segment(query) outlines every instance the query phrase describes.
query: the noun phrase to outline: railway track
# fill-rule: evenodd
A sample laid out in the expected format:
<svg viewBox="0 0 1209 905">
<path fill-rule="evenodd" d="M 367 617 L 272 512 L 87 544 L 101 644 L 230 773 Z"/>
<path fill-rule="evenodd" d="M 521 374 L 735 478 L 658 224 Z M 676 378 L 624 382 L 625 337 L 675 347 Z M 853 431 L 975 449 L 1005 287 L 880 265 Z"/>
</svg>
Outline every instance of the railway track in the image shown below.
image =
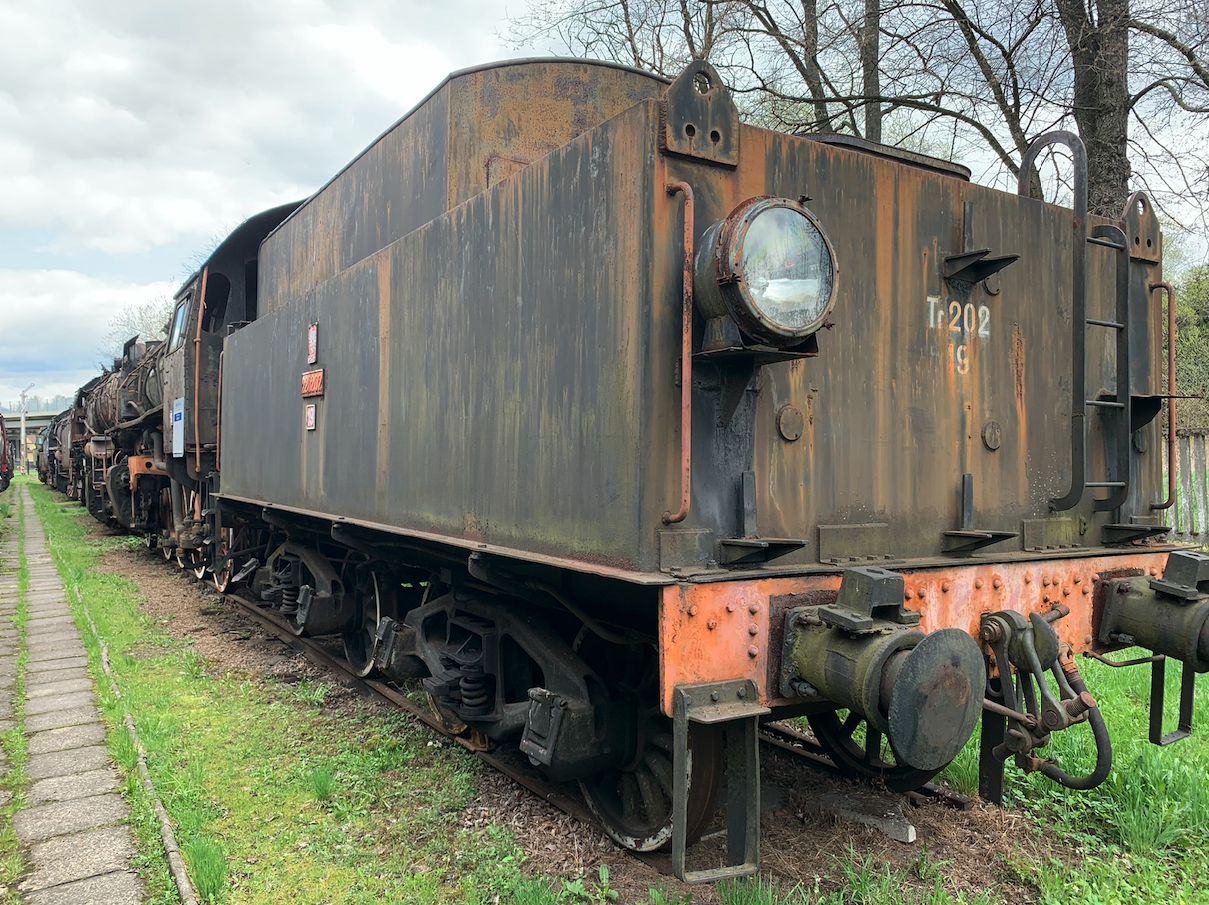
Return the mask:
<svg viewBox="0 0 1209 905">
<path fill-rule="evenodd" d="M 379 698 L 395 708 L 406 712 L 558 809 L 584 823 L 604 832 L 599 822 L 579 796 L 565 786 L 549 781 L 526 763 L 518 751 L 513 757 L 491 750 L 473 738 L 452 733 L 430 709 L 414 702 L 398 690 L 378 680 L 359 676 L 338 656 L 314 639 L 296 635 L 283 618 L 236 593 L 229 592 L 219 595 L 275 637 L 330 672 L 344 684 Z M 781 723 L 773 722 L 761 726 L 758 736 L 764 745 L 788 754 L 809 768 L 840 777 L 842 772 L 813 738 Z M 932 798 L 957 809 L 966 810 L 974 805 L 971 799 L 929 783 L 916 792 L 905 793 L 916 800 Z M 625 852 L 665 874 L 671 874 L 671 859 L 667 854 Z"/>
</svg>

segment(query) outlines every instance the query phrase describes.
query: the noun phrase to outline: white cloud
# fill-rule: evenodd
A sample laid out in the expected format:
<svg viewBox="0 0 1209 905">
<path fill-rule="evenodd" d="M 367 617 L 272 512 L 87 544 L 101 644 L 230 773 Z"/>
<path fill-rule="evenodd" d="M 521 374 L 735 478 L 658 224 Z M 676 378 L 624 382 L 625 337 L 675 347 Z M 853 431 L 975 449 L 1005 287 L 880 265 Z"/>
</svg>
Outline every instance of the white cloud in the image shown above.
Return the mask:
<svg viewBox="0 0 1209 905">
<path fill-rule="evenodd" d="M 70 271 L 0 270 L 0 402 L 15 400 L 24 386 L 35 383 L 34 393 L 44 397 L 73 394 L 76 388 L 97 374 L 103 358 L 101 348 L 113 314 L 125 306 L 144 303 L 175 291 L 175 285 L 166 281 L 138 284 L 105 277 L 93 277 Z"/>
<path fill-rule="evenodd" d="M 46 0 L 37 4 L 0 3 L 0 221 L 55 231 L 51 249 L 65 254 L 86 249 L 112 254 L 136 253 L 189 236 L 207 237 L 259 210 L 307 195 L 434 86 L 449 70 L 505 54 L 493 34 L 501 9 L 484 0 L 458 0 L 438 6 L 421 2 L 342 7 L 317 2 L 214 0 L 206 3 L 149 5 L 131 0 Z"/>
</svg>

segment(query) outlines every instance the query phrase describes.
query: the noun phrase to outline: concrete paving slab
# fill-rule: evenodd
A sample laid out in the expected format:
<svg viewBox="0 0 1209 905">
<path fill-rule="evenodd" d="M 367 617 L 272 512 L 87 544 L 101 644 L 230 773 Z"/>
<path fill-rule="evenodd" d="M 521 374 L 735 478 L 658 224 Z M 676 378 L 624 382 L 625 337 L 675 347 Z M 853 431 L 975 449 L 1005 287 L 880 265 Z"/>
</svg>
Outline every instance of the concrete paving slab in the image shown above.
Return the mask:
<svg viewBox="0 0 1209 905">
<path fill-rule="evenodd" d="M 26 637 L 32 639 L 39 639 L 59 632 L 78 631 L 78 627 L 70 617 L 54 617 L 38 621 L 26 625 Z"/>
<path fill-rule="evenodd" d="M 26 843 L 43 841 L 55 837 L 119 823 L 128 816 L 128 808 L 118 793 L 109 793 L 104 795 L 47 804 L 19 811 L 13 818 L 14 829 L 19 840 Z"/>
<path fill-rule="evenodd" d="M 56 648 L 75 643 L 80 643 L 82 636 L 78 630 L 72 628 L 63 631 L 27 638 L 27 648 L 32 652 Z"/>
<path fill-rule="evenodd" d="M 28 713 L 28 704 L 39 698 L 76 692 L 93 690 L 93 685 L 91 679 L 84 677 L 80 677 L 45 683 L 35 686 L 27 686 L 26 692 Z"/>
<path fill-rule="evenodd" d="M 40 649 L 30 649 L 29 654 L 29 662 L 34 663 L 86 656 L 86 651 L 81 641 L 76 640 L 58 642 L 56 646 Z"/>
<path fill-rule="evenodd" d="M 40 691 L 44 688 L 68 681 L 86 680 L 91 682 L 91 674 L 87 669 L 80 667 L 69 667 L 63 669 L 27 674 L 26 679 L 26 688 L 27 696 L 33 696 L 34 691 Z"/>
<path fill-rule="evenodd" d="M 114 791 L 118 786 L 118 775 L 114 766 L 73 775 L 48 778 L 32 783 L 26 794 L 27 805 L 32 805 L 56 801 L 63 801 L 103 794 Z"/>
<path fill-rule="evenodd" d="M 27 751 L 30 756 L 100 744 L 105 740 L 107 733 L 105 725 L 101 723 L 86 723 L 79 725 L 53 729 L 35 733 L 27 739 Z"/>
<path fill-rule="evenodd" d="M 27 676 L 31 677 L 39 673 L 78 667 L 87 667 L 88 661 L 86 655 L 55 660 L 46 660 L 32 661 L 27 664 Z"/>
<path fill-rule="evenodd" d="M 73 775 L 87 772 L 107 766 L 111 761 L 107 748 L 101 745 L 94 745 L 85 747 L 35 755 L 31 756 L 25 768 L 26 775 L 35 780 L 59 776 Z"/>
<path fill-rule="evenodd" d="M 101 716 L 99 710 L 94 706 L 90 705 L 66 710 L 62 710 L 28 716 L 25 721 L 25 733 L 29 734 L 38 731 L 91 722 L 99 721 Z"/>
<path fill-rule="evenodd" d="M 29 876 L 18 885 L 21 891 L 33 891 L 128 868 L 135 851 L 129 827 L 121 826 L 91 830 L 67 836 L 59 836 L 32 846 L 31 853 L 33 869 Z"/>
<path fill-rule="evenodd" d="M 141 883 L 136 875 L 128 871 L 117 871 L 82 880 L 57 886 L 30 893 L 24 901 L 29 905 L 141 905 L 143 892 Z"/>
<path fill-rule="evenodd" d="M 88 706 L 94 703 L 96 699 L 91 687 L 90 689 L 30 699 L 26 701 L 25 714 L 29 716 L 55 711 L 66 710 Z"/>
<path fill-rule="evenodd" d="M 28 631 L 32 629 L 49 629 L 50 627 L 62 625 L 75 625 L 75 621 L 73 615 L 67 615 L 47 616 L 31 617 L 27 622 L 26 629 Z"/>
</svg>

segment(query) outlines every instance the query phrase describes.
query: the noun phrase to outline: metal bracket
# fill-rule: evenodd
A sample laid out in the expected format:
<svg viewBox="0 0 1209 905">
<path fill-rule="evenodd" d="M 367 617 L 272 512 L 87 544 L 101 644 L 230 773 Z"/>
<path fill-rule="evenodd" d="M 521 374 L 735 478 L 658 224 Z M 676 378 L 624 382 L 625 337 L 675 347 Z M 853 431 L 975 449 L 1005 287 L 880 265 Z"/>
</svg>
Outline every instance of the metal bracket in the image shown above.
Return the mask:
<svg viewBox="0 0 1209 905">
<path fill-rule="evenodd" d="M 1191 733 L 1195 686 L 1195 667 L 1191 664 L 1185 661 L 1182 668 L 1180 700 L 1177 730 L 1163 734 L 1162 728 L 1165 687 L 1165 657 L 1157 656 L 1152 660 L 1150 712 L 1149 729 L 1149 741 L 1155 745 L 1166 746 L 1188 737 Z"/>
<path fill-rule="evenodd" d="M 673 695 L 673 793 L 672 864 L 675 877 L 687 883 L 702 883 L 755 874 L 759 863 L 760 774 L 758 727 L 759 718 L 771 713 L 770 709 L 759 704 L 758 688 L 750 678 L 727 681 L 676 686 Z M 723 724 L 727 746 L 727 866 L 693 871 L 686 870 L 686 848 L 688 797 L 692 766 L 688 744 L 690 722 L 712 725 Z"/>
</svg>

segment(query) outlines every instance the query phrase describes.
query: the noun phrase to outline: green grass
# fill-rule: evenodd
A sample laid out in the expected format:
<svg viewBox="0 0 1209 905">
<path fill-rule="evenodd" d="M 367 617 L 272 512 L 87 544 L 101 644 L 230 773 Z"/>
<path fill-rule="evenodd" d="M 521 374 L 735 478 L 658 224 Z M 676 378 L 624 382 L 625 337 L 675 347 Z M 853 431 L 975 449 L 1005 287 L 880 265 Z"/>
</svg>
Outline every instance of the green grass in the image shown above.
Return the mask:
<svg viewBox="0 0 1209 905">
<path fill-rule="evenodd" d="M 1088 687 L 1101 706 L 1112 739 L 1114 758 L 1112 773 L 1101 787 L 1086 793 L 1066 790 L 1039 774 L 1024 775 L 1010 763 L 1006 769 L 1005 806 L 1027 814 L 1073 848 L 1078 866 L 1074 872 L 1056 859 L 1042 863 L 1021 862 L 1014 866 L 1022 878 L 1036 885 L 1042 902 L 1049 903 L 1209 903 L 1209 787 L 1209 741 L 1203 731 L 1166 749 L 1148 742 L 1150 672 L 1147 666 L 1114 669 L 1080 657 L 1079 666 Z M 1068 773 L 1085 774 L 1094 766 L 1095 752 L 1089 726 L 1081 725 L 1055 734 L 1040 755 L 1053 758 Z M 978 734 L 941 777 L 968 794 L 977 790 Z M 1164 725 L 1174 729 L 1178 701 L 1180 664 L 1167 665 Z M 1209 686 L 1198 679 L 1196 715 L 1209 709 Z M 1136 649 L 1118 654 L 1122 659 L 1146 654 Z"/>
<path fill-rule="evenodd" d="M 34 487 L 38 510 L 67 587 L 77 583 L 106 642 L 123 702 L 100 696 L 117 762 L 131 772 L 136 755 L 121 726 L 121 702 L 132 712 L 155 786 L 171 818 L 195 885 L 215 902 L 264 903 L 490 902 L 507 900 L 523 883 L 521 854 L 507 830 L 492 826 L 462 829 L 459 814 L 475 792 L 480 763 L 460 747 L 437 740 L 413 719 L 360 699 L 338 708 L 320 706 L 332 686 L 313 681 L 296 686 L 239 675 L 213 675 L 190 644 L 169 637 L 137 607 L 138 590 L 127 578 L 91 569 L 99 554 L 130 542 L 123 538 L 88 539 L 79 510 L 57 504 L 46 491 Z M 146 867 L 163 853 L 153 822 L 140 832 Z M 149 882 L 155 901 L 177 901 L 170 883 Z M 142 797 L 136 774 L 128 772 L 126 787 L 140 814 Z"/>
</svg>

